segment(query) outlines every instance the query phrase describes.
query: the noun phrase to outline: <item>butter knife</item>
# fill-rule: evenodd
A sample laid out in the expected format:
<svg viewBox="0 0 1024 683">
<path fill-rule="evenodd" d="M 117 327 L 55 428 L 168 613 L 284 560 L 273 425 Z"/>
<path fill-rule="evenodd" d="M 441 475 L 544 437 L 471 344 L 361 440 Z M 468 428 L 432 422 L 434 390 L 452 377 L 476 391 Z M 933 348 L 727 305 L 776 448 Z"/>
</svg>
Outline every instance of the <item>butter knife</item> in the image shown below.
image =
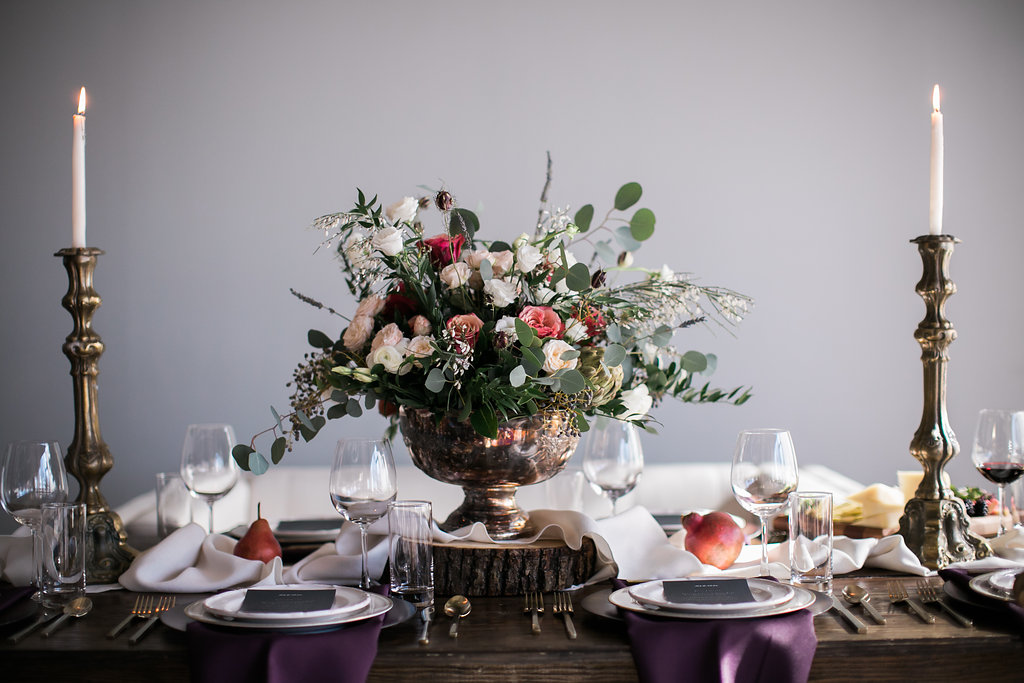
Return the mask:
<svg viewBox="0 0 1024 683">
<path fill-rule="evenodd" d="M 852 613 L 834 596 L 831 596 L 832 608 L 840 614 L 858 633 L 862 634 L 867 632 L 867 626 L 856 616 Z"/>
</svg>

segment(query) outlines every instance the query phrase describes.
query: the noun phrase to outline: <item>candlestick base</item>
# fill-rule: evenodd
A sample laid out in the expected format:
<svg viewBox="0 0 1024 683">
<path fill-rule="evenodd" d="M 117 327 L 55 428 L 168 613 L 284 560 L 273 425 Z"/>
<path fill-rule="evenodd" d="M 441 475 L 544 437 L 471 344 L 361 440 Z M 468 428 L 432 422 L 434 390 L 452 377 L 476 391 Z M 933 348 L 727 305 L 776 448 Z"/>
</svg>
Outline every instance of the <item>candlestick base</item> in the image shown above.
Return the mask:
<svg viewBox="0 0 1024 683">
<path fill-rule="evenodd" d="M 79 493 L 76 502 L 85 504 L 87 509 L 87 536 L 86 577 L 89 584 L 114 583 L 132 562 L 136 552 L 127 545 L 125 528 L 119 516 L 110 509 L 99 488 L 100 479 L 113 467 L 113 459 L 100 434 L 97 401 L 98 360 L 105 347 L 99 336 L 92 328 L 92 317 L 102 300 L 93 288 L 93 276 L 97 256 L 105 252 L 94 247 L 61 249 L 54 255 L 62 258 L 69 277 L 69 288 L 61 303 L 72 316 L 75 327 L 61 348 L 71 364 L 74 392 L 75 426 L 74 437 L 65 457 L 66 470 L 79 482 Z"/>
<path fill-rule="evenodd" d="M 956 331 L 945 317 L 945 301 L 956 292 L 956 285 L 949 279 L 948 266 L 954 245 L 960 241 L 949 235 L 926 235 L 915 238 L 923 263 L 923 276 L 915 288 L 926 304 L 926 315 L 915 332 L 915 337 L 922 349 L 921 359 L 924 373 L 924 405 L 921 422 L 910 446 L 910 452 L 923 466 L 924 474 L 913 498 L 906 504 L 899 531 L 908 546 L 925 566 L 931 569 L 943 569 L 951 563 L 983 558 L 992 555 L 992 550 L 985 540 L 969 531 L 969 522 L 964 505 L 943 482 L 943 468 L 959 451 L 959 445 L 949 424 L 946 408 L 946 383 L 949 346 L 956 337 Z"/>
</svg>

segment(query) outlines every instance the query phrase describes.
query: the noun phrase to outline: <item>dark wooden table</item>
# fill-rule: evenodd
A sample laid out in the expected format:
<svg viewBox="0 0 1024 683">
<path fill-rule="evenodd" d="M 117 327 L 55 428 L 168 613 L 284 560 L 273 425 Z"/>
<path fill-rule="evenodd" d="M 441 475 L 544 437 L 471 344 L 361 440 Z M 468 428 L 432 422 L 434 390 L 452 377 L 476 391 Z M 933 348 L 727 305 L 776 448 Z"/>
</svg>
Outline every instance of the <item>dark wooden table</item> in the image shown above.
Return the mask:
<svg viewBox="0 0 1024 683">
<path fill-rule="evenodd" d="M 462 623 L 458 640 L 447 637 L 449 620 L 442 617 L 433 625 L 429 646 L 417 645 L 417 625 L 409 622 L 383 630 L 370 681 L 586 681 L 590 683 L 634 681 L 636 674 L 622 622 L 589 614 L 580 608 L 580 595 L 575 599 L 578 640 L 567 640 L 561 619 L 551 614 L 551 599 L 548 595 L 541 635 L 533 635 L 519 598 L 474 598 L 472 614 Z M 814 617 L 819 642 L 810 680 L 835 681 L 932 681 L 983 682 L 1024 680 L 1024 639 L 1013 627 L 977 615 L 975 628 L 963 629 L 938 612 L 938 624 L 928 626 L 901 608 L 887 615 L 887 626 L 870 625 L 867 635 L 854 634 L 832 611 Z M 48 640 L 34 634 L 15 646 L 5 640 L 13 628 L 0 629 L 0 681 L 152 682 L 188 680 L 185 635 L 160 624 L 137 646 L 130 646 L 125 635 L 112 642 L 104 635 L 128 613 L 136 595 L 122 591 L 94 595 L 94 612 L 64 627 Z M 880 595 L 888 577 L 858 578 Z M 836 583 L 839 590 L 848 579 L 840 576 Z M 916 579 L 902 577 L 911 587 Z M 878 600 L 884 611 L 889 603 Z"/>
</svg>

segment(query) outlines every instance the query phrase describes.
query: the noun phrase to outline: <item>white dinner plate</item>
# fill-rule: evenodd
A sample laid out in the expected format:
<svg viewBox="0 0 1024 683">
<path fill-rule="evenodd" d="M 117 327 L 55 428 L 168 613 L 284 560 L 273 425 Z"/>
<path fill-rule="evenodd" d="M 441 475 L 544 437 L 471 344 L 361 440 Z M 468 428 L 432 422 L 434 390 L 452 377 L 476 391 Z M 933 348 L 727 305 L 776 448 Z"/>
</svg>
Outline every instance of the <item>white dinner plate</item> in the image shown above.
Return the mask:
<svg viewBox="0 0 1024 683">
<path fill-rule="evenodd" d="M 793 612 L 810 607 L 816 600 L 816 596 L 813 591 L 793 586 L 793 597 L 788 601 L 779 605 L 768 607 L 760 607 L 740 611 L 724 612 L 694 612 L 664 609 L 639 603 L 631 597 L 626 587 L 612 592 L 608 599 L 614 605 L 623 609 L 647 615 L 675 619 L 686 619 L 690 620 L 699 619 L 710 620 L 754 618 L 772 616 Z"/>
<path fill-rule="evenodd" d="M 370 604 L 370 594 L 357 588 L 316 585 L 311 583 L 291 586 L 270 586 L 263 588 L 238 589 L 214 595 L 204 601 L 203 606 L 208 613 L 224 619 L 278 623 L 300 620 L 306 620 L 311 617 L 331 617 L 344 615 L 361 609 Z M 280 590 L 284 589 L 297 591 L 320 590 L 331 588 L 335 590 L 334 604 L 327 610 L 287 612 L 247 612 L 240 610 L 247 591 L 272 590 Z"/>
<path fill-rule="evenodd" d="M 251 621 L 223 618 L 209 612 L 205 607 L 203 601 L 198 601 L 187 606 L 184 612 L 187 617 L 202 623 L 229 628 L 245 629 L 278 630 L 306 629 L 338 625 L 368 619 L 388 612 L 395 603 L 388 597 L 369 593 L 369 604 L 360 609 L 343 614 L 324 615 L 321 613 L 301 619 L 277 622 L 270 620 Z"/>
<path fill-rule="evenodd" d="M 662 579 L 626 587 L 629 595 L 638 602 L 648 606 L 668 610 L 701 613 L 716 613 L 739 612 L 779 606 L 792 599 L 794 595 L 793 586 L 758 578 L 749 578 L 746 582 L 755 600 L 741 603 L 685 603 L 669 601 L 665 596 Z M 673 581 L 696 581 L 705 582 L 714 581 L 718 577 L 694 577 L 671 580 Z"/>
<path fill-rule="evenodd" d="M 1004 569 L 980 575 L 971 579 L 969 585 L 972 590 L 987 597 L 1008 602 L 1012 600 L 1012 588 L 1014 576 L 1021 570 L 1012 568 Z M 1008 576 L 1008 588 L 1003 588 L 1007 583 Z"/>
</svg>

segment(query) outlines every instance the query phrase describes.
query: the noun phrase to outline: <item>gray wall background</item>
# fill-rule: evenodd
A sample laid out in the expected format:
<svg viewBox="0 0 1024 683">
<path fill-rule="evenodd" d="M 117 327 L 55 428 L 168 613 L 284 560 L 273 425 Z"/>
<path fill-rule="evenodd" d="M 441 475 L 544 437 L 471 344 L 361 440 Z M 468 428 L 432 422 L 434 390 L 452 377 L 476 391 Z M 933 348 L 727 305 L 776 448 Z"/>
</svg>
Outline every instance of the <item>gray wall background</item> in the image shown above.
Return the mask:
<svg viewBox="0 0 1024 683">
<path fill-rule="evenodd" d="M 744 407 L 661 405 L 662 435 L 643 439 L 649 461 L 726 461 L 740 428 L 781 425 L 792 430 L 801 461 L 822 463 L 861 480 L 894 482 L 896 470 L 917 466 L 906 449 L 921 417 L 921 365 L 913 332 L 925 309 L 914 288 L 922 269 L 912 238 L 927 231 L 930 92 L 941 83 L 946 133 L 946 231 L 962 239 L 951 264 L 959 290 L 947 309 L 961 336 L 950 349 L 949 412 L 964 451 L 949 468 L 958 483 L 981 484 L 968 458 L 976 413 L 982 407 L 1024 407 L 1021 196 L 1024 183 L 1024 4 L 1017 2 L 336 2 L 54 2 L 7 1 L 0 8 L 0 226 L 0 317 L 0 439 L 56 438 L 68 445 L 73 429 L 71 381 L 60 347 L 72 321 L 59 304 L 68 282 L 55 251 L 70 244 L 70 137 L 78 88 L 88 87 L 88 241 L 103 249 L 95 279 L 104 303 L 94 321 L 108 348 L 99 365 L 102 433 L 117 461 L 102 488 L 114 505 L 152 486 L 154 472 L 175 468 L 187 424 L 227 420 L 243 438 L 270 424 L 269 404 L 287 404 L 286 383 L 312 326 L 337 334 L 336 320 L 291 298 L 290 286 L 344 310 L 352 308 L 332 258 L 314 252 L 320 237 L 304 227 L 319 214 L 350 207 L 357 186 L 391 201 L 442 182 L 481 216 L 486 236 L 512 238 L 535 221 L 546 149 L 554 154 L 554 203 L 607 207 L 620 183 L 638 180 L 659 220 L 657 234 L 637 260 L 657 268 L 662 262 L 756 297 L 756 308 L 735 336 L 695 329 L 681 345 L 719 353 L 718 385 L 753 384 L 756 397 Z M 379 433 L 382 419 L 333 422 L 329 432 L 289 457 L 288 464 L 326 464 L 338 436 Z"/>
</svg>

